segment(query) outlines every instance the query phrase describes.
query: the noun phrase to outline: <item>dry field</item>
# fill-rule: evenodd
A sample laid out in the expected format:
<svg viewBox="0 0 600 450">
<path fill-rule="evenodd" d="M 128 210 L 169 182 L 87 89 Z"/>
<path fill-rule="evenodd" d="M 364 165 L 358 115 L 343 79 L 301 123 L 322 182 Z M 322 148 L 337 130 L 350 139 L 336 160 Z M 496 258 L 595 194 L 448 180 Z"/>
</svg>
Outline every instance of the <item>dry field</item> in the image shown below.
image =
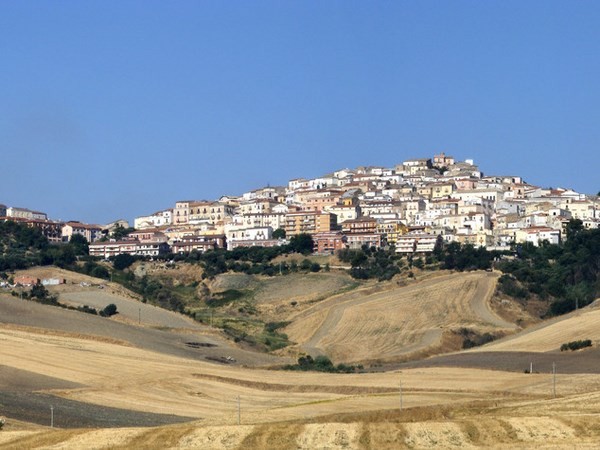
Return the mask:
<svg viewBox="0 0 600 450">
<path fill-rule="evenodd" d="M 0 352 L 3 366 L 20 373 L 20 390 L 26 390 L 28 380 L 45 394 L 94 405 L 187 418 L 188 423 L 149 428 L 140 427 L 53 429 L 13 424 L 9 412 L 7 426 L 0 433 L 0 445 L 4 448 L 385 448 L 527 447 L 533 445 L 549 448 L 567 447 L 577 442 L 580 448 L 591 447 L 600 437 L 600 375 L 573 375 L 562 384 L 558 398 L 552 396 L 552 378 L 547 374 L 528 374 L 457 368 L 428 368 L 404 370 L 400 372 L 353 374 L 327 374 L 285 372 L 222 366 L 170 356 L 119 344 L 62 336 L 50 336 L 22 329 L 0 329 Z M 57 401 L 54 413 L 57 426 L 65 412 Z M 240 423 L 238 427 L 238 397 Z"/>
<path fill-rule="evenodd" d="M 430 367 L 408 367 L 392 371 L 348 374 L 330 374 L 268 370 L 255 367 L 278 359 L 269 355 L 253 355 L 232 347 L 208 329 L 158 330 L 0 296 L 0 415 L 7 416 L 7 424 L 0 432 L 0 447 L 11 449 L 33 448 L 58 449 L 142 449 L 147 448 L 254 449 L 541 448 L 597 448 L 600 437 L 600 370 L 558 375 L 461 367 L 459 363 Z M 293 315 L 289 331 L 310 348 L 351 359 L 354 352 L 366 360 L 369 352 L 387 357 L 403 356 L 399 347 L 413 346 L 412 352 L 439 345 L 440 334 L 458 327 L 508 331 L 515 327 L 493 314 L 488 304 L 497 276 L 482 272 L 466 274 L 442 274 L 403 288 L 392 284 L 365 287 L 329 298 Z M 590 308 L 483 348 L 490 351 L 456 353 L 494 367 L 495 358 L 526 351 L 544 352 L 557 349 L 553 339 L 595 338 L 596 334 L 577 336 L 576 328 L 592 334 L 598 309 Z M 239 362 L 229 365 L 210 363 L 204 357 L 234 351 Z M 211 348 L 189 349 L 183 344 L 190 339 L 217 345 Z M 50 405 L 54 406 L 55 428 L 50 429 Z M 537 345 L 528 347 L 528 334 Z"/>
<path fill-rule="evenodd" d="M 216 292 L 224 291 L 230 289 L 251 290 L 254 301 L 259 305 L 288 305 L 294 300 L 300 305 L 313 302 L 333 295 L 338 291 L 354 286 L 356 282 L 346 273 L 333 271 L 326 273 L 297 273 L 288 275 L 284 277 L 261 277 L 237 273 L 220 274 L 210 284 L 211 291 Z"/>
<path fill-rule="evenodd" d="M 387 288 L 365 288 L 350 293 L 332 297 L 290 318 L 292 322 L 284 331 L 289 335 L 291 340 L 299 344 L 299 350 L 312 354 L 326 354 L 336 362 L 360 362 L 374 360 L 393 360 L 405 357 L 457 349 L 445 346 L 452 331 L 465 327 L 481 332 L 496 331 L 510 332 L 516 329 L 515 325 L 496 316 L 489 307 L 489 301 L 494 291 L 497 279 L 496 273 L 475 272 L 464 274 L 447 274 L 435 277 L 404 287 L 389 284 Z"/>
<path fill-rule="evenodd" d="M 546 352 L 559 350 L 563 343 L 579 340 L 590 339 L 594 342 L 600 342 L 600 302 L 595 303 L 581 310 L 540 323 L 525 330 L 517 335 L 509 337 L 487 345 L 473 351 L 516 351 Z"/>
</svg>

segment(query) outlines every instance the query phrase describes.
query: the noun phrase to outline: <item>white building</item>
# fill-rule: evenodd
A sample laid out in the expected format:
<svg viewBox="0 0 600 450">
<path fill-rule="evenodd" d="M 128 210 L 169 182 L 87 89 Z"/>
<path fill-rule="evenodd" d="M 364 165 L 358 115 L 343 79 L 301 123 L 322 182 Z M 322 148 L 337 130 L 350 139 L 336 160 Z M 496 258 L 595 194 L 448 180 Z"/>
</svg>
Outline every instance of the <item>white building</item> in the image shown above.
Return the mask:
<svg viewBox="0 0 600 450">
<path fill-rule="evenodd" d="M 398 237 L 396 241 L 396 253 L 402 253 L 406 254 L 411 253 L 429 253 L 433 252 L 438 236 L 431 234 L 419 232 L 411 232 Z"/>
<path fill-rule="evenodd" d="M 142 216 L 134 219 L 134 228 L 137 229 L 155 228 L 172 224 L 173 214 L 173 209 L 167 209 L 165 210 L 156 212 L 148 216 Z"/>
<path fill-rule="evenodd" d="M 268 241 L 273 239 L 273 229 L 270 227 L 252 227 L 250 228 L 242 226 L 228 225 L 225 228 L 227 247 L 228 251 L 236 247 L 236 243 L 243 241 L 254 241 L 252 242 Z"/>
</svg>

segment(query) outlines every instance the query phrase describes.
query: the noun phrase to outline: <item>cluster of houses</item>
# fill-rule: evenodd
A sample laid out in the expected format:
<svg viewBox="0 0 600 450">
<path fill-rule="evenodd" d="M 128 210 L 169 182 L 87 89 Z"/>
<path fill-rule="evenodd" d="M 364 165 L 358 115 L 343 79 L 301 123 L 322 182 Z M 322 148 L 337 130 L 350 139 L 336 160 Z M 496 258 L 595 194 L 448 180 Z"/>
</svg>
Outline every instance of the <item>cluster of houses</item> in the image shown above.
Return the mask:
<svg viewBox="0 0 600 450">
<path fill-rule="evenodd" d="M 88 224 L 77 221 L 69 221 L 65 222 L 61 221 L 50 220 L 46 213 L 18 207 L 10 207 L 0 204 L 0 222 L 9 220 L 21 223 L 40 230 L 50 243 L 64 243 L 69 242 L 71 238 L 75 233 L 83 236 L 90 242 L 95 242 L 110 235 L 113 230 L 119 226 L 126 228 L 129 226 L 127 221 L 123 220 L 118 220 L 106 225 L 98 225 Z"/>
<path fill-rule="evenodd" d="M 181 253 L 218 248 L 233 249 L 240 246 L 275 246 L 284 244 L 294 235 L 305 233 L 312 235 L 317 253 L 331 253 L 343 248 L 378 247 L 392 245 L 398 253 L 431 253 L 440 235 L 445 242 L 467 243 L 488 248 L 505 248 L 512 243 L 530 242 L 536 245 L 543 241 L 558 243 L 564 238 L 566 226 L 570 219 L 580 219 L 586 228 L 600 228 L 600 201 L 598 197 L 579 193 L 569 189 L 544 188 L 527 184 L 520 176 L 485 176 L 472 160 L 460 161 L 442 153 L 431 158 L 407 160 L 393 168 L 377 167 L 359 167 L 355 169 L 342 169 L 318 178 L 290 180 L 287 186 L 268 186 L 236 196 L 224 196 L 215 201 L 197 200 L 176 201 L 174 207 L 135 219 L 134 230 L 125 240 L 98 242 L 102 229 L 94 235 L 84 224 L 70 222 L 61 226 L 61 241 L 70 233 L 84 234 L 91 243 L 89 253 L 104 257 L 125 253 L 153 256 L 168 252 Z"/>
</svg>

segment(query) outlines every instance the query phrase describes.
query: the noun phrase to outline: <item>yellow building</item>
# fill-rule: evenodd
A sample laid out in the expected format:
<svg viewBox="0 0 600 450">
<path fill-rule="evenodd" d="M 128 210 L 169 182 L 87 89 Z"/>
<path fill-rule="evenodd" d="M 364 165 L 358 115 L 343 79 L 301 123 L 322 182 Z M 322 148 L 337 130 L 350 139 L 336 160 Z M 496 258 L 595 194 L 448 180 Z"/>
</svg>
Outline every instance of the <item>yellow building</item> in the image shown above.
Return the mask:
<svg viewBox="0 0 600 450">
<path fill-rule="evenodd" d="M 312 234 L 322 232 L 330 231 L 334 230 L 337 224 L 337 219 L 335 214 L 311 211 L 304 211 L 302 212 L 287 213 L 285 221 L 285 226 L 286 236 L 288 237 L 303 233 Z"/>
</svg>

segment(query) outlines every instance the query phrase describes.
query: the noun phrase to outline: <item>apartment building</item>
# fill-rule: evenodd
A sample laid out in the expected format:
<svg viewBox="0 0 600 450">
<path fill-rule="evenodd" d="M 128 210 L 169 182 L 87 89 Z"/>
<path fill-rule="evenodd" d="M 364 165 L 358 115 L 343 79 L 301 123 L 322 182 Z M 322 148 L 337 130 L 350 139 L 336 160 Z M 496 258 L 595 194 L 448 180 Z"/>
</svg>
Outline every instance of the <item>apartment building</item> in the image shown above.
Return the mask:
<svg viewBox="0 0 600 450">
<path fill-rule="evenodd" d="M 9 220 L 21 223 L 26 225 L 31 228 L 36 228 L 47 238 L 50 243 L 58 243 L 62 242 L 62 231 L 63 223 L 46 220 L 32 219 L 28 219 L 17 217 L 7 217 L 2 220 Z"/>
<path fill-rule="evenodd" d="M 347 238 L 342 232 L 338 231 L 332 231 L 330 232 L 321 232 L 313 234 L 314 250 L 315 252 L 321 254 L 333 254 L 337 251 L 343 249 L 347 247 Z"/>
<path fill-rule="evenodd" d="M 226 241 L 228 250 L 235 248 L 235 243 L 241 241 L 251 241 L 255 245 L 260 245 L 260 242 L 272 240 L 273 228 L 269 227 L 248 227 L 236 225 L 228 225 L 226 228 Z"/>
<path fill-rule="evenodd" d="M 42 212 L 36 211 L 31 210 L 26 208 L 12 207 L 6 208 L 6 216 L 13 218 L 35 220 L 41 220 L 43 221 L 48 220 L 47 214 Z"/>
<path fill-rule="evenodd" d="M 196 235 L 184 237 L 172 243 L 171 248 L 172 253 L 177 254 L 182 254 L 189 253 L 193 251 L 202 252 L 219 248 L 226 248 L 226 239 L 225 235 L 220 235 L 216 234 L 214 235 Z"/>
<path fill-rule="evenodd" d="M 63 242 L 69 242 L 74 234 L 78 234 L 84 236 L 87 240 L 90 243 L 94 242 L 103 237 L 102 228 L 100 225 L 94 225 L 86 224 L 76 221 L 69 221 L 62 226 L 61 233 Z"/>
<path fill-rule="evenodd" d="M 299 234 L 305 233 L 312 234 L 320 232 L 332 231 L 337 227 L 337 217 L 333 214 L 324 212 L 308 211 L 301 211 L 303 212 L 288 213 L 286 216 L 285 229 L 287 238 Z"/>
<path fill-rule="evenodd" d="M 126 254 L 151 257 L 169 253 L 170 249 L 169 245 L 165 242 L 141 242 L 137 240 L 125 240 L 119 241 L 97 242 L 89 245 L 89 252 L 91 256 L 98 256 L 106 259 L 121 254 Z"/>
<path fill-rule="evenodd" d="M 397 253 L 408 254 L 430 253 L 434 250 L 438 237 L 437 235 L 416 231 L 412 231 L 404 235 L 398 237 L 395 247 Z"/>
<path fill-rule="evenodd" d="M 134 219 L 134 229 L 144 229 L 160 227 L 169 225 L 173 223 L 173 209 L 165 209 L 167 210 L 158 211 L 150 215 L 146 216 L 142 216 Z M 185 216 L 187 217 L 187 213 Z"/>
<path fill-rule="evenodd" d="M 225 219 L 233 217 L 234 211 L 234 207 L 229 204 L 219 202 L 201 201 L 189 202 L 189 208 L 188 223 L 192 224 L 204 222 L 214 225 L 223 225 Z"/>
<path fill-rule="evenodd" d="M 339 203 L 344 191 L 327 189 L 328 190 L 312 190 L 298 191 L 296 194 L 296 201 L 301 204 L 304 211 L 322 211 Z"/>
</svg>

